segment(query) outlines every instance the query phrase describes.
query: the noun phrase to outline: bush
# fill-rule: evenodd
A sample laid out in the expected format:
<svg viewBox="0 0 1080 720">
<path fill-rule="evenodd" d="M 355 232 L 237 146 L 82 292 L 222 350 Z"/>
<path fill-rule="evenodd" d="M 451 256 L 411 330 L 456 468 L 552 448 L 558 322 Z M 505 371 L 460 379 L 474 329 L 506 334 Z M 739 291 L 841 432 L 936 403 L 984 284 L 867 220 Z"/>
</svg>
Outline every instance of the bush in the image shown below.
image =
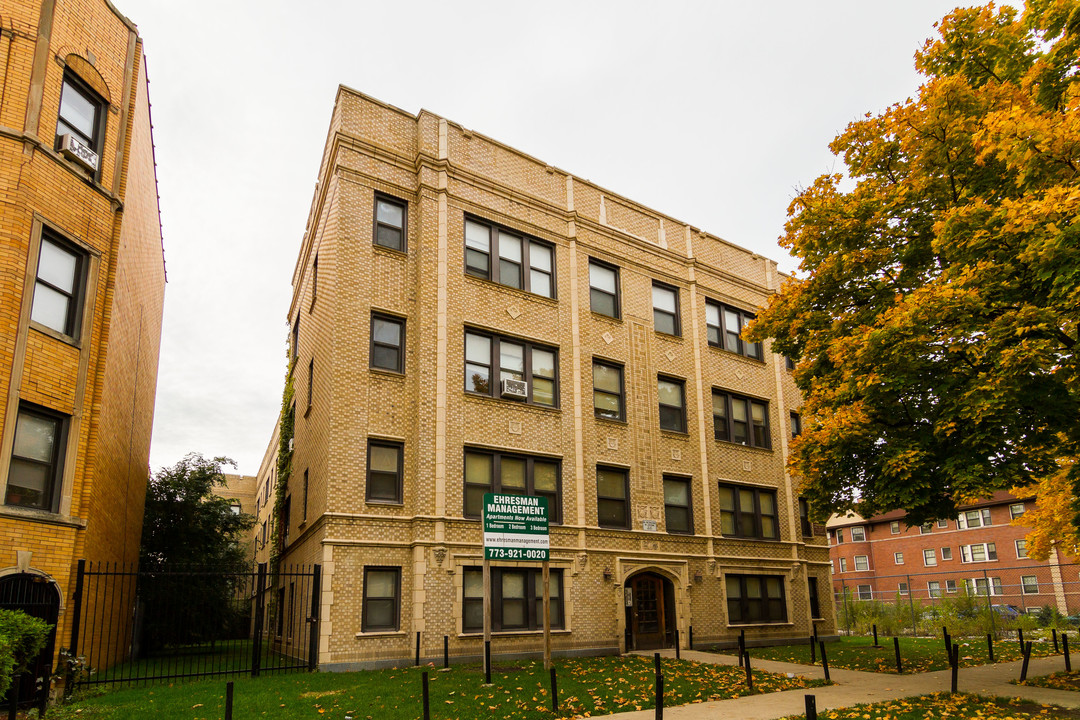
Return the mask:
<svg viewBox="0 0 1080 720">
<path fill-rule="evenodd" d="M 0 609 L 0 697 L 6 693 L 14 675 L 29 669 L 29 664 L 40 652 L 47 642 L 52 626 L 39 619 L 31 617 L 20 611 Z"/>
</svg>

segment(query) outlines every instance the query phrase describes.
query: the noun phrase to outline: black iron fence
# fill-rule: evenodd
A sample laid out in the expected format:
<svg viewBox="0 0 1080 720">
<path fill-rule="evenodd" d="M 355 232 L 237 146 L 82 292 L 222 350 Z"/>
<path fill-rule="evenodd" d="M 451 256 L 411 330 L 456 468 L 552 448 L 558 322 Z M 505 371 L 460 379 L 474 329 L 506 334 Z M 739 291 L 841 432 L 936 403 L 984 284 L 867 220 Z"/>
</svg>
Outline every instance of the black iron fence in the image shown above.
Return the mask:
<svg viewBox="0 0 1080 720">
<path fill-rule="evenodd" d="M 245 571 L 216 570 L 212 568 L 139 568 L 118 563 L 95 563 L 79 560 L 72 604 L 74 611 L 70 646 L 61 652 L 70 688 L 93 685 L 143 683 L 170 680 L 258 674 L 317 669 L 320 566 L 293 566 L 270 573 L 264 563 Z"/>
<path fill-rule="evenodd" d="M 878 574 L 869 569 L 833 575 L 838 630 L 864 635 L 873 623 L 885 634 L 933 634 L 939 630 L 943 620 L 952 622 L 949 627 L 970 627 L 973 633 L 994 632 L 1037 625 L 1065 625 L 1067 616 L 1080 616 L 1080 565 L 1069 563 L 1046 563 L 1001 567 L 992 562 L 958 563 L 959 569 L 920 568 L 921 572 Z"/>
</svg>

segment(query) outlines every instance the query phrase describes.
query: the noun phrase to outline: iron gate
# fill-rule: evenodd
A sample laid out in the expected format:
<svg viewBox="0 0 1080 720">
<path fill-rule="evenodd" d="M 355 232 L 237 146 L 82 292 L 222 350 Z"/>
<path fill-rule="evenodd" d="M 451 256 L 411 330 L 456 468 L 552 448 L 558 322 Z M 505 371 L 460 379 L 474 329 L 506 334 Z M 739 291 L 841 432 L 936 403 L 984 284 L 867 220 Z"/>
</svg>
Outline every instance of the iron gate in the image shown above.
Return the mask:
<svg viewBox="0 0 1080 720">
<path fill-rule="evenodd" d="M 139 568 L 119 563 L 95 563 L 79 560 L 72 603 L 74 610 L 70 647 L 62 651 L 62 661 L 67 663 L 68 687 L 149 682 L 317 669 L 320 566 L 290 566 L 270 573 L 264 563 L 243 572 L 205 568 Z"/>
</svg>

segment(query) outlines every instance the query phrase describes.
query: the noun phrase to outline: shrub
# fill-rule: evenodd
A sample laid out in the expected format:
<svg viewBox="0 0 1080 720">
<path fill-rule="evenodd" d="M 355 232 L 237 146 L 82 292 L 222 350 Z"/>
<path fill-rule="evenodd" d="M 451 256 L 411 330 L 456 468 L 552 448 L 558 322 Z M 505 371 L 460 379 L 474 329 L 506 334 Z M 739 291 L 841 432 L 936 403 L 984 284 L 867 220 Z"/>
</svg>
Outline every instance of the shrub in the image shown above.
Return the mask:
<svg viewBox="0 0 1080 720">
<path fill-rule="evenodd" d="M 0 609 L 0 696 L 6 693 L 14 675 L 23 672 L 29 668 L 29 664 L 40 652 L 47 642 L 52 626 L 39 619 L 31 617 L 20 611 Z"/>
</svg>

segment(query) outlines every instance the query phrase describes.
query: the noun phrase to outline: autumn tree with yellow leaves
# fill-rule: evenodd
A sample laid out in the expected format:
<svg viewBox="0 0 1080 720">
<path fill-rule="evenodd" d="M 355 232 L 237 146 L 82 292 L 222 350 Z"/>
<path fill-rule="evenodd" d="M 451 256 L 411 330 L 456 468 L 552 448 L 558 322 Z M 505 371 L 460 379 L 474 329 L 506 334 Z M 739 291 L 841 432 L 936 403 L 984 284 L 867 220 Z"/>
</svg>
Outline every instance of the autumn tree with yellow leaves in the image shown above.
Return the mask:
<svg viewBox="0 0 1080 720">
<path fill-rule="evenodd" d="M 938 34 L 916 54 L 916 66 L 925 79 L 916 97 L 850 124 L 830 147 L 846 163 L 847 177 L 824 175 L 793 199 L 782 243 L 801 260 L 799 278 L 789 281 L 750 328 L 751 338 L 773 338 L 773 350 L 798 360 L 794 376 L 804 396 L 805 429 L 792 448 L 791 469 L 804 479 L 804 491 L 818 515 L 856 507 L 863 516 L 900 508 L 913 524 L 956 514 L 956 503 L 1015 487 L 1029 487 L 1063 468 L 1066 496 L 1055 510 L 1076 525 L 1079 466 L 1071 462 L 1080 447 L 1080 378 L 1075 351 L 1080 299 L 1080 0 L 1031 0 L 1021 14 L 1009 6 L 956 10 L 937 24 Z"/>
</svg>

